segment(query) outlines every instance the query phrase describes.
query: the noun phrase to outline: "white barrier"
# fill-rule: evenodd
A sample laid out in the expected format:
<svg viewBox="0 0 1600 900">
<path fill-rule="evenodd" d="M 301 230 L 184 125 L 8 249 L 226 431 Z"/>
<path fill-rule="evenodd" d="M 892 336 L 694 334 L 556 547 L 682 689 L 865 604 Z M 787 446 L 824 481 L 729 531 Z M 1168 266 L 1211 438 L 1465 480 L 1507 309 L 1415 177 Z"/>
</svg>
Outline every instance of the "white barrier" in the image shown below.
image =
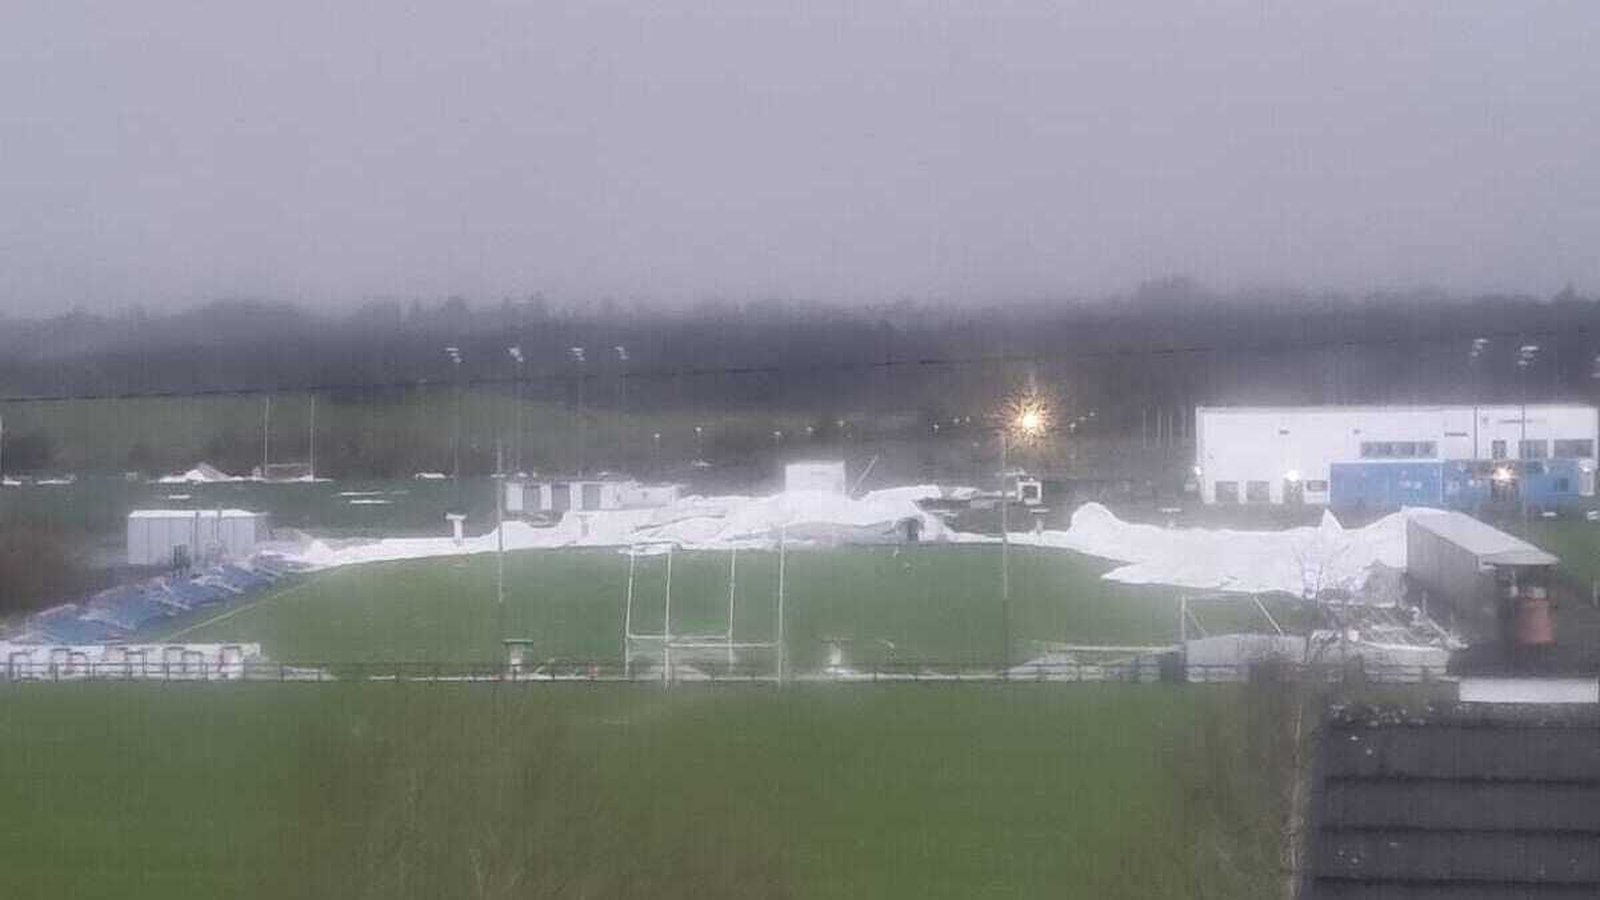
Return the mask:
<svg viewBox="0 0 1600 900">
<path fill-rule="evenodd" d="M 261 661 L 261 647 L 256 643 L 55 645 L 0 642 L 0 680 L 20 681 L 27 680 L 237 680 L 244 678 L 248 664 Z"/>
</svg>

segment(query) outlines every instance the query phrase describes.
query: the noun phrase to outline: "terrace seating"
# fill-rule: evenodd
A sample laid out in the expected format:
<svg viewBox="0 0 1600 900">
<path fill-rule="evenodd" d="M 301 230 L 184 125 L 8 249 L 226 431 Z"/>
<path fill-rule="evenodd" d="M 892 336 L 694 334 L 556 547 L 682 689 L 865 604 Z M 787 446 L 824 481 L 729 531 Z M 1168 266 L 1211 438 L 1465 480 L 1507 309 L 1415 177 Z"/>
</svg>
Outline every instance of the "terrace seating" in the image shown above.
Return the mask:
<svg viewBox="0 0 1600 900">
<path fill-rule="evenodd" d="M 124 585 L 99 592 L 82 604 L 66 604 L 36 614 L 29 619 L 27 633 L 32 638 L 55 643 L 86 644 L 119 641 L 179 612 L 222 603 L 272 585 L 297 567 L 280 560 L 277 564 L 221 565 L 190 578 L 159 578 L 135 585 Z"/>
<path fill-rule="evenodd" d="M 121 588 L 103 593 L 92 600 L 87 611 L 79 617 L 81 621 L 97 621 L 109 624 L 129 632 L 136 631 L 153 622 L 170 616 L 172 610 L 141 588 Z"/>
<path fill-rule="evenodd" d="M 167 590 L 171 598 L 170 602 L 184 609 L 192 609 L 221 603 L 232 593 L 220 586 L 196 580 L 185 579 L 167 583 Z"/>
<path fill-rule="evenodd" d="M 103 621 L 79 618 L 62 618 L 39 624 L 40 631 L 52 642 L 62 644 L 90 644 L 122 640 L 127 636 L 128 630 Z"/>
<path fill-rule="evenodd" d="M 238 592 L 244 592 L 260 588 L 272 584 L 271 580 L 241 567 L 226 564 L 209 574 Z"/>
</svg>

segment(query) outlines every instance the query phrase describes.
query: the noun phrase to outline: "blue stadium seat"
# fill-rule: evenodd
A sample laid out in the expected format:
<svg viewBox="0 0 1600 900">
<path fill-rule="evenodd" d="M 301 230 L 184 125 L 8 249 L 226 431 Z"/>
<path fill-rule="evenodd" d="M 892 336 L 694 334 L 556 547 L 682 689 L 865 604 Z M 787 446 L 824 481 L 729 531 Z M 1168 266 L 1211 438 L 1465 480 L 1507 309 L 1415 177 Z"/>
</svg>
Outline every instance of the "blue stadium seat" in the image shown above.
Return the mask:
<svg viewBox="0 0 1600 900">
<path fill-rule="evenodd" d="M 128 631 L 107 622 L 74 618 L 54 620 L 45 624 L 41 629 L 53 642 L 65 644 L 90 644 L 119 640 L 125 637 Z"/>
</svg>

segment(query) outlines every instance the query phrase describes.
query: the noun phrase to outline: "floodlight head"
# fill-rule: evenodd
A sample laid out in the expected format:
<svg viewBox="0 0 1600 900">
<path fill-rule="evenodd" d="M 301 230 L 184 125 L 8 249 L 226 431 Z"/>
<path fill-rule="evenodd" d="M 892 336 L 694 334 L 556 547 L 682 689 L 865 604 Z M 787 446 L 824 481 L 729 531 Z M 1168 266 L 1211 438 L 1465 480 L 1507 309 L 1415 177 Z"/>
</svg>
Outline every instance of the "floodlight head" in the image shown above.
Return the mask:
<svg viewBox="0 0 1600 900">
<path fill-rule="evenodd" d="M 1051 411 L 1045 398 L 1036 392 L 1026 392 L 1013 397 L 1007 404 L 999 423 L 1000 429 L 1014 438 L 1025 442 L 1035 440 L 1048 431 L 1051 423 Z"/>
</svg>

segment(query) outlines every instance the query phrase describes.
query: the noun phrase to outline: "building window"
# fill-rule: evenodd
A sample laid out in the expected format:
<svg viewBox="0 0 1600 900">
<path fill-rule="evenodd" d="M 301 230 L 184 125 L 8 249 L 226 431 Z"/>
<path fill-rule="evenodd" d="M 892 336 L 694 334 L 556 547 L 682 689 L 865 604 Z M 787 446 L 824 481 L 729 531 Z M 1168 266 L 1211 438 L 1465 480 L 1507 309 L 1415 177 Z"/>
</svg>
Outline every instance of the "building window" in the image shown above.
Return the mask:
<svg viewBox="0 0 1600 900">
<path fill-rule="evenodd" d="M 1266 481 L 1247 481 L 1246 486 L 1246 501 L 1252 503 L 1265 503 L 1270 502 L 1270 483 Z"/>
<path fill-rule="evenodd" d="M 1240 499 L 1239 495 L 1238 482 L 1234 481 L 1216 481 L 1214 488 L 1216 503 L 1238 503 Z"/>
<path fill-rule="evenodd" d="M 1519 441 L 1519 458 L 1525 460 L 1534 460 L 1547 458 L 1548 452 L 1548 442 L 1543 439 L 1525 439 Z"/>
<path fill-rule="evenodd" d="M 1308 493 L 1326 493 L 1329 489 L 1329 483 L 1325 480 L 1309 480 L 1305 482 L 1305 488 Z"/>
<path fill-rule="evenodd" d="M 1502 460 L 1507 458 L 1507 442 L 1504 440 L 1494 440 L 1491 444 L 1491 457 L 1495 460 Z"/>
<path fill-rule="evenodd" d="M 1433 441 L 1396 441 L 1392 442 L 1361 442 L 1361 458 L 1376 459 L 1395 459 L 1432 458 L 1437 455 L 1437 444 Z"/>
<path fill-rule="evenodd" d="M 1594 458 L 1594 441 L 1590 439 L 1558 439 L 1553 442 L 1553 457 L 1558 458 Z"/>
</svg>

